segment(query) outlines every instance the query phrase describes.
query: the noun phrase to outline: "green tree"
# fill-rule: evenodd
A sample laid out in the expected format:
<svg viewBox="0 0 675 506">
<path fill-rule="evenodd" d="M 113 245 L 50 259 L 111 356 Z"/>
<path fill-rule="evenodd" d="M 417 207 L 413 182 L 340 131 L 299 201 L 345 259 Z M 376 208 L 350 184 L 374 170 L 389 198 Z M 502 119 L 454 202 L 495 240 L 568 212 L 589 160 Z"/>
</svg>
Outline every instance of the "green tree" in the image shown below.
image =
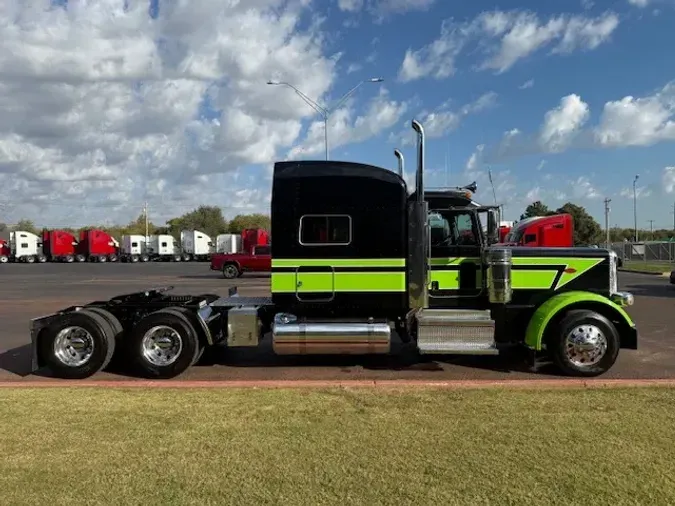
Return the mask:
<svg viewBox="0 0 675 506">
<path fill-rule="evenodd" d="M 38 230 L 35 226 L 33 220 L 21 219 L 12 227 L 12 231 L 21 231 L 30 232 L 35 234 L 39 234 Z"/>
<path fill-rule="evenodd" d="M 524 214 L 520 215 L 520 221 L 531 217 L 542 216 L 547 216 L 556 214 L 548 208 L 545 204 L 540 201 L 536 201 L 526 207 Z"/>
<path fill-rule="evenodd" d="M 200 207 L 181 216 L 167 221 L 168 231 L 178 239 L 182 230 L 198 230 L 214 238 L 218 235 L 227 232 L 227 222 L 223 215 L 220 207 L 214 206 L 200 206 Z"/>
<path fill-rule="evenodd" d="M 599 223 L 582 207 L 568 202 L 556 210 L 556 214 L 568 213 L 572 216 L 574 224 L 574 244 L 578 246 L 585 246 L 600 243 L 603 239 L 603 230 Z"/>
<path fill-rule="evenodd" d="M 270 217 L 264 214 L 256 213 L 257 214 L 243 215 L 237 215 L 230 221 L 229 228 L 229 233 L 240 234 L 244 229 L 257 228 L 265 229 L 270 232 L 271 224 Z"/>
</svg>

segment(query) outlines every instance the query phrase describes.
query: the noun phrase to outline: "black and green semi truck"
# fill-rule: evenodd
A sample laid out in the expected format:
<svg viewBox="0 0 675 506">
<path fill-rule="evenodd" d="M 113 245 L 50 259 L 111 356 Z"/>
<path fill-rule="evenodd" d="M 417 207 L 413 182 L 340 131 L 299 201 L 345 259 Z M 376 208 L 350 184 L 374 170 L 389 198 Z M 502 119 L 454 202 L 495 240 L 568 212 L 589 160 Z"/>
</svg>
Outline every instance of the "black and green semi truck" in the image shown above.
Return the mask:
<svg viewBox="0 0 675 506">
<path fill-rule="evenodd" d="M 275 163 L 271 206 L 272 254 L 271 297 L 242 297 L 234 287 L 224 297 L 216 294 L 172 295 L 163 287 L 71 307 L 31 321 L 33 369 L 47 368 L 58 378 L 85 378 L 105 368 L 114 357 L 146 377 L 172 378 L 196 363 L 207 347 L 250 348 L 270 339 L 274 353 L 287 355 L 389 354 L 396 340 L 424 355 L 493 355 L 514 347 L 529 350 L 534 362 L 550 360 L 566 375 L 591 377 L 605 373 L 614 365 L 620 349 L 637 349 L 637 328 L 624 308 L 633 302 L 632 294 L 618 291 L 616 254 L 607 249 L 512 247 L 498 244 L 499 208 L 479 205 L 470 197 L 476 187 L 424 190 L 425 139 L 422 124 L 411 122 L 418 136 L 415 192 L 410 192 L 400 172 L 358 163 L 333 161 L 288 161 Z"/>
</svg>

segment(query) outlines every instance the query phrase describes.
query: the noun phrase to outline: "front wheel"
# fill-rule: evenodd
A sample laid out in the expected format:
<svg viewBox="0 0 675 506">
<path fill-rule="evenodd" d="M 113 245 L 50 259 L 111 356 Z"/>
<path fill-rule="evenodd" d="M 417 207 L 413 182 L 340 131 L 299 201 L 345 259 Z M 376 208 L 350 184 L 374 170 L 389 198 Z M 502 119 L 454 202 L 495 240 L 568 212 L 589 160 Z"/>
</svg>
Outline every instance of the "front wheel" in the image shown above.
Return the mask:
<svg viewBox="0 0 675 506">
<path fill-rule="evenodd" d="M 555 327 L 548 340 L 547 347 L 556 366 L 565 374 L 571 376 L 594 377 L 606 373 L 614 364 L 618 356 L 620 345 L 620 338 L 614 324 L 604 316 L 591 310 L 571 310 L 564 317 Z"/>
</svg>

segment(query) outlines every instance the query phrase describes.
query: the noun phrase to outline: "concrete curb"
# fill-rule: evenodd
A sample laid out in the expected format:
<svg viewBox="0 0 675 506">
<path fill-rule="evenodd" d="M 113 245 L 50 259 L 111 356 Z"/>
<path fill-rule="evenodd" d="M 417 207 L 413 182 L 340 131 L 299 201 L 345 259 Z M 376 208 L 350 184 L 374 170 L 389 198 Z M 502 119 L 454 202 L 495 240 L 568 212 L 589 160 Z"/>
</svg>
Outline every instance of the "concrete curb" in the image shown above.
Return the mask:
<svg viewBox="0 0 675 506">
<path fill-rule="evenodd" d="M 94 388 L 98 387 L 113 388 L 177 388 L 181 389 L 218 388 L 270 388 L 274 389 L 293 388 L 431 388 L 454 389 L 476 389 L 501 387 L 505 388 L 526 389 L 557 388 L 555 389 L 650 387 L 675 387 L 675 379 L 543 379 L 539 380 L 461 380 L 439 381 L 409 380 L 347 380 L 343 381 L 315 380 L 298 380 L 218 381 L 192 381 L 170 380 L 157 381 L 137 380 L 60 380 L 38 381 L 8 381 L 0 382 L 0 388 L 24 388 L 67 387 Z"/>
<path fill-rule="evenodd" d="M 630 269 L 625 269 L 621 268 L 617 270 L 620 272 L 634 273 L 648 275 L 658 276 L 665 277 L 669 277 L 670 275 L 670 271 L 666 272 L 660 272 L 646 271 Z"/>
</svg>

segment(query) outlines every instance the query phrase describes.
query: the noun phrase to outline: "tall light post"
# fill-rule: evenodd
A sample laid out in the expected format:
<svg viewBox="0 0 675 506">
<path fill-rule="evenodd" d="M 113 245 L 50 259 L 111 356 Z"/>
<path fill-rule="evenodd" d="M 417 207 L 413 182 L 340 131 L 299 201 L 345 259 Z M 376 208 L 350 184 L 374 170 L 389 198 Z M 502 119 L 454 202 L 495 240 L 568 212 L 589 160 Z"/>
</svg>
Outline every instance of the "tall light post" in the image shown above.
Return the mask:
<svg viewBox="0 0 675 506">
<path fill-rule="evenodd" d="M 302 98 L 306 103 L 322 116 L 324 123 L 325 153 L 326 160 L 329 160 L 328 127 L 328 120 L 331 114 L 336 110 L 362 85 L 366 83 L 380 83 L 385 80 L 382 78 L 369 78 L 361 81 L 339 99 L 335 106 L 329 109 L 318 104 L 307 96 L 293 85 L 287 82 L 271 80 L 267 82 L 268 85 L 281 86 L 286 86 L 294 90 L 296 94 Z"/>
<path fill-rule="evenodd" d="M 638 240 L 637 215 L 637 203 L 636 205 L 637 200 L 636 195 L 636 183 L 639 179 L 639 175 L 636 175 L 633 182 L 634 198 L 634 231 L 635 241 L 637 244 Z"/>
</svg>

